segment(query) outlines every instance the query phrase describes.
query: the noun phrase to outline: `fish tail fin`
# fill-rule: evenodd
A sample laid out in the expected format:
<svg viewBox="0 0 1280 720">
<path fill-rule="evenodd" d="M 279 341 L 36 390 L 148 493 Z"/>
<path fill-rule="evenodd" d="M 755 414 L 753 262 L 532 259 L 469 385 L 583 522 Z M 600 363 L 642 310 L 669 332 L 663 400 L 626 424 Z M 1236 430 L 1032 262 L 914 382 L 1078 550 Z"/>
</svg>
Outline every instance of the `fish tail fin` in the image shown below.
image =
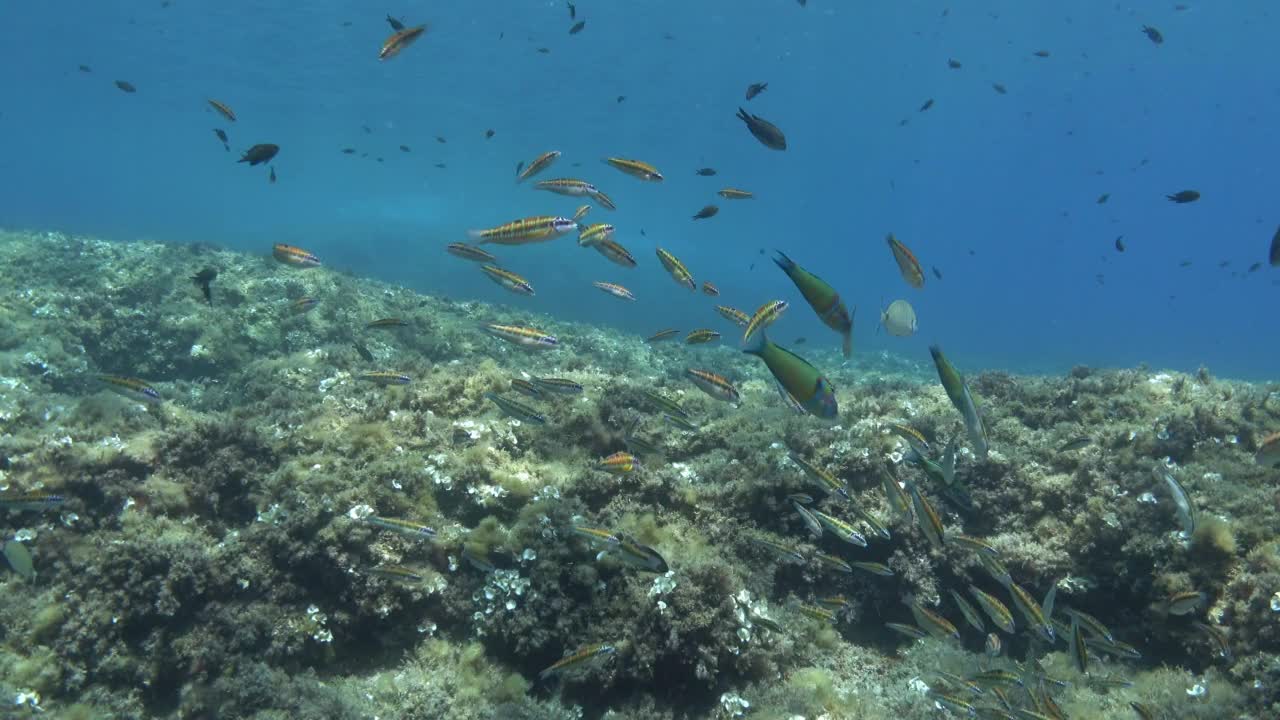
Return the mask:
<svg viewBox="0 0 1280 720">
<path fill-rule="evenodd" d="M 852 351 L 852 331 L 843 333 L 842 350 L 843 356 L 847 358 L 851 357 Z M 877 333 L 878 331 L 878 325 L 877 327 Z"/>
<path fill-rule="evenodd" d="M 764 330 L 762 329 L 753 334 L 750 338 L 745 339 L 742 346 L 742 352 L 758 356 L 762 354 L 768 341 Z"/>
<path fill-rule="evenodd" d="M 790 273 L 796 264 L 787 256 L 779 250 L 774 249 L 778 256 L 777 258 L 773 258 L 773 261 L 785 272 Z"/>
<path fill-rule="evenodd" d="M 750 115 L 741 107 L 738 108 L 738 114 L 735 116 L 745 121 L 749 121 Z"/>
<path fill-rule="evenodd" d="M 468 229 L 467 234 L 468 238 L 474 241 L 478 241 L 478 244 L 484 244 L 485 240 L 483 230 L 473 229 Z"/>
</svg>

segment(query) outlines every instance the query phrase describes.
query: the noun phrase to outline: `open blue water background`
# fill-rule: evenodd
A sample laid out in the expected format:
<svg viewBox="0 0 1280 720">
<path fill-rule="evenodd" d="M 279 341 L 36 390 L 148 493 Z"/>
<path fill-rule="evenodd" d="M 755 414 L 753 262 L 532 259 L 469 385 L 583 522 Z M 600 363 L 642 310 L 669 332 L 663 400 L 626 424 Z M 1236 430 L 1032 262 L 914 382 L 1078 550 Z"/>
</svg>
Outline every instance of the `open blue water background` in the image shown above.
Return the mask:
<svg viewBox="0 0 1280 720">
<path fill-rule="evenodd" d="M 7 3 L 1 23 L 0 226 L 182 242 L 209 242 L 266 255 L 272 242 L 296 243 L 319 254 L 327 265 L 454 297 L 489 300 L 646 334 L 662 327 L 724 327 L 712 308 L 719 301 L 748 310 L 779 296 L 794 304 L 773 335 L 836 344 L 762 250 L 780 249 L 833 284 L 857 310 L 858 353 L 888 349 L 927 363 L 927 343 L 939 342 L 962 370 L 1060 371 L 1074 364 L 1209 368 L 1220 375 L 1274 379 L 1280 338 L 1274 331 L 1278 271 L 1265 266 L 1267 245 L 1280 220 L 1275 170 L 1280 84 L 1276 10 L 1264 2 L 1114 2 L 811 0 L 648 0 L 577 2 L 586 30 L 573 36 L 564 2 L 172 1 Z M 626 271 L 565 239 L 494 251 L 537 288 L 536 298 L 512 297 L 442 248 L 474 229 L 533 214 L 571 214 L 578 202 L 513 183 L 514 165 L 552 148 L 565 153 L 545 177 L 578 177 L 596 183 L 620 205 L 615 213 L 595 209 L 587 220 L 612 222 L 642 265 Z M 915 291 L 902 281 L 883 239 L 890 230 L 944 276 Z M 653 257 L 654 246 L 668 248 L 724 293 L 718 301 L 677 288 Z M 873 334 L 880 305 L 901 296 L 916 305 L 921 331 L 909 340 Z M 424 38 L 391 61 L 378 62 L 387 12 L 431 27 Z M 763 148 L 734 116 L 740 105 L 780 125 L 791 145 L 784 154 Z M 657 165 L 667 181 L 647 185 L 599 163 L 607 154 L 639 158 Z M 259 141 L 280 144 L 277 185 L 267 184 L 267 170 L 235 163 L 241 151 Z M 593 290 L 591 280 L 619 281 L 641 298 L 630 306 Z M 714 192 L 727 184 L 757 192 L 754 202 L 721 201 Z M 240 115 L 232 125 L 210 111 L 205 98 L 223 99 Z M 1198 204 L 1173 205 L 1163 196 L 1190 187 L 1204 193 Z M 718 217 L 694 223 L 689 216 L 709 202 L 722 206 Z M 742 101 L 746 85 L 761 80 L 770 88 L 749 104 Z M 1144 23 L 1160 27 L 1167 41 L 1156 47 L 1140 31 Z M 215 126 L 231 134 L 230 154 L 213 136 Z M 112 85 L 118 78 L 138 86 L 131 96 Z M 717 178 L 694 175 L 703 165 L 719 169 Z"/>
</svg>

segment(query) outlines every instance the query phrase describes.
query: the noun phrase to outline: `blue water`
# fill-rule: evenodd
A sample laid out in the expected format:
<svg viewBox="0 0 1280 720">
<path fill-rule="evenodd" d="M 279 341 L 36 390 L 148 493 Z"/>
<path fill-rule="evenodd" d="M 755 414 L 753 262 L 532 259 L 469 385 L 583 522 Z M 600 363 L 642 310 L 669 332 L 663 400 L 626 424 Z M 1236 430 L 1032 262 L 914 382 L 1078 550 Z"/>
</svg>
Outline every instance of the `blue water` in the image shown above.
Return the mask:
<svg viewBox="0 0 1280 720">
<path fill-rule="evenodd" d="M 272 242 L 301 244 L 335 267 L 458 298 L 478 298 L 645 334 L 664 327 L 724 326 L 711 309 L 719 301 L 748 310 L 776 296 L 794 302 L 774 336 L 837 345 L 761 249 L 779 248 L 832 283 L 857 310 L 858 353 L 888 349 L 927 362 L 926 344 L 938 341 L 961 369 L 1062 370 L 1076 364 L 1210 369 L 1221 375 L 1273 379 L 1279 340 L 1270 327 L 1279 271 L 1265 267 L 1267 245 L 1280 220 L 1271 168 L 1280 146 L 1274 11 L 1267 2 L 1173 3 L 886 2 L 725 0 L 576 3 L 586 30 L 571 37 L 565 3 L 171 2 L 10 3 L 0 26 L 2 66 L 0 226 L 221 245 L 267 255 Z M 534 214 L 571 214 L 578 202 L 513 183 L 515 164 L 551 148 L 565 154 L 544 177 L 573 176 L 595 182 L 620 205 L 615 213 L 594 209 L 588 220 L 612 222 L 642 265 L 628 271 L 564 240 L 494 251 L 538 289 L 535 298 L 514 298 L 442 248 L 467 230 Z M 890 230 L 945 276 L 915 291 L 902 280 L 883 240 Z M 678 288 L 655 262 L 654 245 L 668 248 L 724 293 L 717 301 Z M 916 305 L 921 331 L 910 340 L 874 335 L 879 306 L 901 296 Z M 423 39 L 386 63 L 376 60 L 388 12 L 431 27 Z M 734 116 L 739 104 L 782 127 L 790 143 L 784 154 L 761 147 Z M 644 159 L 667 175 L 662 184 L 644 184 L 599 163 L 606 154 Z M 280 144 L 277 185 L 267 184 L 267 170 L 234 162 L 245 148 L 260 141 Z M 591 289 L 592 279 L 624 283 L 641 299 L 629 306 Z M 713 193 L 727 184 L 757 192 L 755 201 L 722 201 Z M 233 106 L 240 120 L 229 125 L 204 104 L 212 96 Z M 1204 193 L 1198 204 L 1173 205 L 1163 196 L 1190 187 Z M 708 202 L 722 206 L 718 217 L 694 223 L 690 216 Z M 1139 30 L 1144 23 L 1160 27 L 1167 41 L 1156 47 Z M 767 92 L 744 104 L 745 87 L 767 80 Z M 232 151 L 225 153 L 212 128 L 228 129 Z M 112 85 L 119 78 L 138 86 L 131 96 Z M 719 169 L 717 178 L 695 176 L 703 165 Z M 1112 243 L 1122 233 L 1128 250 L 1118 255 Z M 371 157 L 341 155 L 347 145 Z"/>
</svg>

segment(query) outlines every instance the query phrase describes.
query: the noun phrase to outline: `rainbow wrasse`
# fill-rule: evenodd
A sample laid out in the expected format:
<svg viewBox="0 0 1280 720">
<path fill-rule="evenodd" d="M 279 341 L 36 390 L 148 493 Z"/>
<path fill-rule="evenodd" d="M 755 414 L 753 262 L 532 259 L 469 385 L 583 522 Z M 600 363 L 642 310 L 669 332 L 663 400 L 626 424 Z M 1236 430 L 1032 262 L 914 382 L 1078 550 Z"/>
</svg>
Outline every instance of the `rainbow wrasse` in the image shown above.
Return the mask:
<svg viewBox="0 0 1280 720">
<path fill-rule="evenodd" d="M 129 399 L 148 404 L 157 404 L 161 402 L 161 396 L 151 385 L 142 379 L 106 374 L 102 374 L 97 377 L 107 388 Z"/>
<path fill-rule="evenodd" d="M 515 400 L 501 396 L 492 392 L 488 392 L 483 396 L 491 401 L 508 416 L 526 423 L 541 425 L 546 423 L 545 416 L 528 406 Z"/>
<path fill-rule="evenodd" d="M 321 262 L 317 256 L 310 252 L 298 247 L 286 244 L 276 243 L 273 247 L 273 257 L 281 263 L 295 267 L 308 268 L 320 266 Z"/>
<path fill-rule="evenodd" d="M 482 327 L 489 334 L 522 347 L 534 349 L 552 349 L 558 347 L 558 339 L 554 336 L 537 329 L 525 327 L 493 324 L 487 324 Z"/>
<path fill-rule="evenodd" d="M 41 492 L 27 492 L 5 491 L 0 494 L 0 509 L 15 511 L 44 511 L 56 509 L 62 506 L 65 501 L 64 496 Z"/>
<path fill-rule="evenodd" d="M 608 644 L 596 644 L 585 646 L 566 656 L 546 668 L 539 673 L 540 680 L 584 665 L 596 659 L 616 653 L 616 647 Z"/>
<path fill-rule="evenodd" d="M 363 519 L 365 523 L 378 528 L 394 532 L 417 539 L 434 539 L 437 533 L 434 529 L 418 523 L 406 520 L 376 516 L 369 516 Z"/>
<path fill-rule="evenodd" d="M 842 301 L 838 293 L 825 281 L 801 267 L 780 251 L 776 251 L 778 256 L 774 261 L 788 276 L 800 291 L 808 303 L 824 324 L 842 335 L 843 340 L 842 351 L 845 357 L 851 357 L 853 317 Z"/>
</svg>

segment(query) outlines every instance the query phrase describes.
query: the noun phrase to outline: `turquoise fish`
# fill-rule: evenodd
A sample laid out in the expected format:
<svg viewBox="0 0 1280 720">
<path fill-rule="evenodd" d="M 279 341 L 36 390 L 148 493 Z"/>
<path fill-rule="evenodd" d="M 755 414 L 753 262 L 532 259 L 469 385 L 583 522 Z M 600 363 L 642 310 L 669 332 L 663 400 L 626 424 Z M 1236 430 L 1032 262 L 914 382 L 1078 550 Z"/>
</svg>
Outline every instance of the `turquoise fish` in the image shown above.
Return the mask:
<svg viewBox="0 0 1280 720">
<path fill-rule="evenodd" d="M 952 403 L 961 414 L 975 453 L 980 457 L 986 457 L 989 448 L 985 426 L 973 397 L 963 377 L 945 357 L 938 345 L 931 345 L 930 350 L 942 384 Z"/>
<path fill-rule="evenodd" d="M 776 251 L 779 257 L 773 260 L 790 278 L 824 324 L 841 334 L 843 338 L 842 349 L 844 357 L 850 357 L 852 352 L 852 337 L 853 317 L 840 298 L 839 294 L 825 281 L 801 267 L 780 251 Z"/>
<path fill-rule="evenodd" d="M 837 418 L 838 410 L 834 387 L 819 371 L 799 356 L 771 342 L 764 331 L 759 331 L 745 346 L 743 352 L 760 357 L 783 389 L 808 413 L 826 419 Z"/>
</svg>

